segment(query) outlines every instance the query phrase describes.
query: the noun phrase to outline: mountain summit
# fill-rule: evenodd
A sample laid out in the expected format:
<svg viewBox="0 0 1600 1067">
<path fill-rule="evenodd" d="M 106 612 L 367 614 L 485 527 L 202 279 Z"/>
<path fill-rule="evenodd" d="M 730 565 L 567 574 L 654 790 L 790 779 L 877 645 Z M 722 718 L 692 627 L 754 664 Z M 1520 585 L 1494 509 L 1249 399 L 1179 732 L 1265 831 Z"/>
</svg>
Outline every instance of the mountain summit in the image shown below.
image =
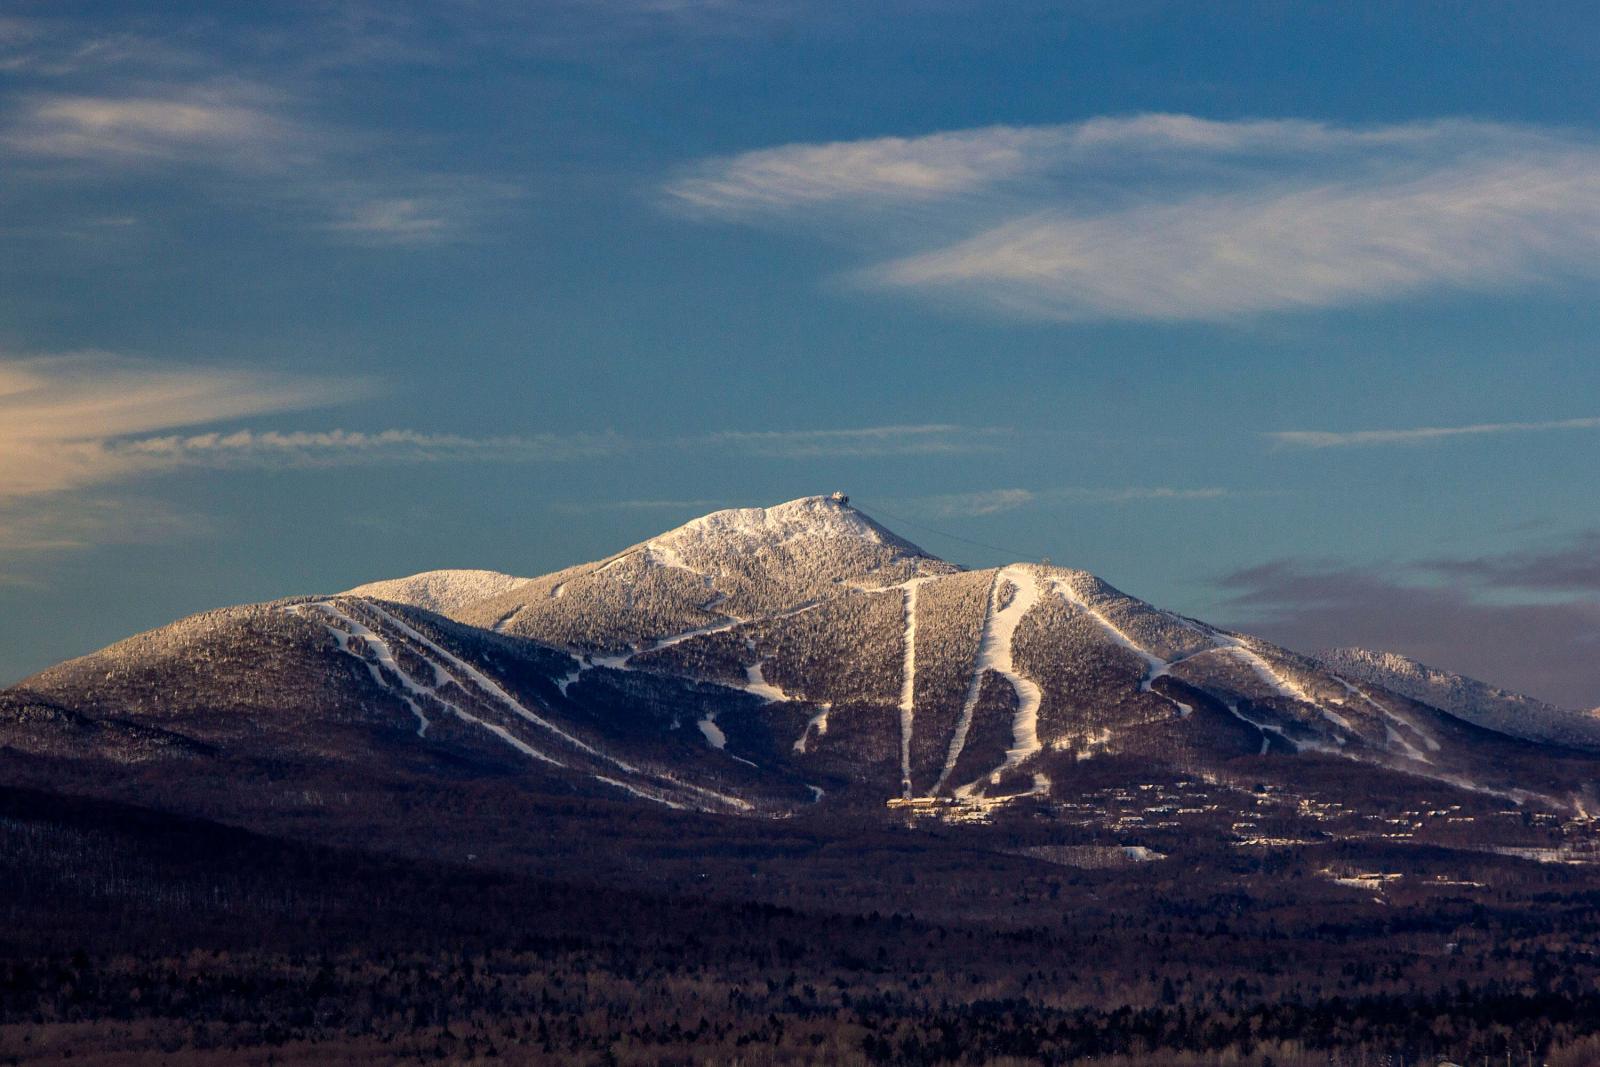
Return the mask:
<svg viewBox="0 0 1600 1067">
<path fill-rule="evenodd" d="M 766 508 L 730 509 L 711 513 L 599 561 L 563 570 L 462 608 L 454 617 L 468 624 L 539 639 L 586 652 L 619 652 L 729 619 L 752 620 L 848 592 L 880 588 L 921 576 L 956 573 L 959 569 L 928 554 L 840 500 L 817 495 Z"/>
</svg>

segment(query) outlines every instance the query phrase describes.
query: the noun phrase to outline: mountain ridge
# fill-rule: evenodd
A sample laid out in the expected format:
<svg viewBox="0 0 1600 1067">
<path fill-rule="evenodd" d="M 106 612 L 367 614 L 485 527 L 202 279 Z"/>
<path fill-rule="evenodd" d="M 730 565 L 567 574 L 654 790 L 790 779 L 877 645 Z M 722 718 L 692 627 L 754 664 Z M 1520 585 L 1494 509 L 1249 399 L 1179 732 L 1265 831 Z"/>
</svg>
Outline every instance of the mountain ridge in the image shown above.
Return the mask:
<svg viewBox="0 0 1600 1067">
<path fill-rule="evenodd" d="M 1563 708 L 1520 693 L 1516 693 L 1467 676 L 1433 667 L 1398 653 L 1343 646 L 1313 653 L 1313 658 L 1345 672 L 1410 697 L 1431 704 L 1478 725 L 1529 740 L 1600 747 L 1600 708 L 1585 711 Z"/>
<path fill-rule="evenodd" d="M 814 808 L 974 822 L 1061 817 L 1085 787 L 1109 774 L 1232 780 L 1242 773 L 1287 783 L 1310 774 L 1332 792 L 1401 789 L 1399 776 L 1494 800 L 1564 812 L 1585 811 L 1593 758 L 1576 750 L 1536 746 L 1271 643 L 1160 610 L 1083 571 L 1026 562 L 969 571 L 934 557 L 836 498 L 810 497 L 772 507 L 714 512 L 601 559 L 530 579 L 479 571 L 425 572 L 332 595 L 295 597 L 199 614 L 46 670 L 0 695 L 0 747 L 43 784 L 120 767 L 128 797 L 156 767 L 193 767 L 184 783 L 161 785 L 193 810 L 243 819 L 280 818 L 286 781 L 317 797 L 335 781 L 350 795 L 397 797 L 416 790 L 486 789 L 511 808 L 556 795 L 602 805 L 646 804 L 715 816 L 792 818 Z"/>
</svg>

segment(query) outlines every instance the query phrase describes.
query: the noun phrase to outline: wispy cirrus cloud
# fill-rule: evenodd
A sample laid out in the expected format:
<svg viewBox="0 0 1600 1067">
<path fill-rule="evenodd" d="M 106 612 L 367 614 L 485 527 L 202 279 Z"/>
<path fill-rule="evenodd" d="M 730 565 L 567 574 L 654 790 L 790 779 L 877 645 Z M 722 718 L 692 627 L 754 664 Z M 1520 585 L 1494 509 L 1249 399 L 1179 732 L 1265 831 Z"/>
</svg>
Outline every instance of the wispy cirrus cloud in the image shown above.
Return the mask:
<svg viewBox="0 0 1600 1067">
<path fill-rule="evenodd" d="M 634 498 L 611 501 L 577 501 L 557 502 L 551 506 L 556 510 L 570 514 L 589 514 L 607 512 L 652 512 L 656 511 L 701 513 L 733 506 L 727 500 L 712 498 L 672 499 Z"/>
<path fill-rule="evenodd" d="M 370 432 L 337 430 L 324 431 L 240 431 L 149 437 L 106 443 L 106 453 L 121 459 L 158 466 L 214 466 L 269 465 L 308 466 L 342 465 L 366 462 L 441 462 L 480 459 L 499 462 L 558 461 L 594 458 L 614 454 L 626 445 L 620 436 L 599 434 L 552 434 L 475 437 L 397 429 Z"/>
<path fill-rule="evenodd" d="M 1036 491 L 1017 488 L 1006 488 L 951 494 L 939 494 L 896 501 L 914 512 L 933 517 L 977 517 L 1013 511 L 1034 504 L 1039 497 Z"/>
<path fill-rule="evenodd" d="M 514 206 L 524 193 L 517 185 L 466 174 L 430 174 L 415 176 L 402 185 L 356 181 L 333 182 L 319 188 L 311 198 L 311 208 L 328 216 L 327 231 L 357 244 L 373 246 L 406 246 L 462 239 L 484 232 L 488 224 Z"/>
<path fill-rule="evenodd" d="M 307 68 L 298 79 L 286 74 L 282 37 L 275 46 L 248 40 L 207 40 L 204 33 L 186 35 L 184 50 L 131 30 L 117 31 L 64 18 L 0 21 L 0 69 L 12 69 L 15 85 L 0 91 L 0 149 L 12 165 L 0 179 L 0 193 L 58 205 L 63 196 L 80 195 L 102 210 L 106 196 L 128 196 L 130 205 L 145 202 L 153 182 L 181 181 L 188 195 L 302 229 L 325 241 L 383 247 L 434 245 L 479 236 L 521 194 L 518 183 L 431 166 L 387 132 L 337 124 L 319 104 L 317 74 Z M 327 24 L 308 14 L 305 50 L 313 51 Z M 142 32 L 159 23 L 134 19 L 127 22 Z M 249 54 L 262 47 L 274 53 L 271 59 Z"/>
<path fill-rule="evenodd" d="M 333 129 L 304 114 L 307 109 L 290 95 L 262 85 L 232 80 L 220 83 L 140 83 L 138 90 L 119 84 L 97 94 L 36 94 L 24 98 L 0 124 L 0 148 L 27 165 L 12 182 L 34 181 L 55 188 L 119 184 L 166 175 L 183 175 L 196 189 L 207 189 L 217 180 L 217 196 L 236 208 L 243 204 L 270 216 L 304 221 L 305 229 L 345 243 L 380 246 L 439 244 L 478 235 L 522 195 L 516 183 L 473 175 L 387 165 L 377 171 L 363 164 L 363 156 L 382 147 L 381 138 Z"/>
<path fill-rule="evenodd" d="M 169 68 L 193 66 L 192 59 L 175 44 L 173 35 L 154 36 L 137 28 L 139 19 L 129 20 L 132 25 L 114 25 L 115 20 L 97 18 L 80 24 L 65 16 L 0 16 L 0 69 L 16 78 L 61 79 L 92 69 L 119 67 L 146 69 L 158 63 Z"/>
<path fill-rule="evenodd" d="M 978 517 L 1009 512 L 1031 507 L 1055 505 L 1071 502 L 1130 503 L 1145 501 L 1200 501 L 1221 499 L 1240 495 L 1238 491 L 1220 487 L 1125 486 L 1121 487 L 1058 487 L 1041 489 L 1007 488 L 903 498 L 893 503 L 923 516 L 945 518 Z"/>
<path fill-rule="evenodd" d="M 1003 428 L 931 424 L 767 431 L 732 430 L 641 442 L 610 431 L 472 436 L 395 428 L 373 431 L 342 430 L 197 429 L 206 425 L 335 405 L 370 395 L 373 387 L 361 380 L 292 377 L 232 368 L 177 366 L 97 351 L 52 356 L 0 357 L 0 499 L 40 496 L 120 482 L 184 467 L 309 466 L 379 462 L 487 461 L 492 462 L 557 462 L 614 456 L 642 445 L 776 459 L 932 455 L 997 449 L 1010 433 Z M 635 502 L 628 506 L 666 506 L 679 502 Z"/>
<path fill-rule="evenodd" d="M 1298 430 L 1269 432 L 1262 435 L 1274 444 L 1283 447 L 1316 449 L 1397 445 L 1417 445 L 1457 438 L 1467 438 L 1546 431 L 1600 429 L 1600 417 L 1524 422 L 1481 423 L 1456 426 L 1433 426 L 1377 430 L 1341 431 L 1316 431 Z"/>
<path fill-rule="evenodd" d="M 700 439 L 705 445 L 736 450 L 744 454 L 772 458 L 864 457 L 932 455 L 997 451 L 1011 432 L 1000 427 L 978 427 L 953 424 L 911 424 L 850 428 L 808 429 L 772 431 L 721 431 Z"/>
<path fill-rule="evenodd" d="M 214 525 L 208 516 L 174 509 L 157 501 L 121 495 L 79 496 L 67 503 L 56 501 L 42 505 L 34 500 L 27 508 L 0 508 L 0 585 L 34 585 L 26 570 L 7 569 L 8 562 L 17 559 L 52 555 L 104 545 L 137 545 L 168 544 L 214 533 Z"/>
<path fill-rule="evenodd" d="M 992 310 L 1051 319 L 1209 319 L 1382 300 L 1447 289 L 1502 289 L 1591 275 L 1600 243 L 1600 144 L 1585 135 L 1534 127 L 1458 120 L 1363 127 L 1290 120 L 1220 122 L 1179 115 L 1146 115 L 1053 126 L 997 127 L 830 144 L 788 145 L 700 163 L 664 186 L 666 203 L 696 216 L 804 227 L 858 246 L 880 261 L 851 274 L 862 286 L 952 295 Z"/>
<path fill-rule="evenodd" d="M 35 156 L 89 160 L 190 162 L 282 164 L 284 152 L 309 140 L 310 134 L 278 113 L 276 95 L 265 89 L 233 84 L 168 89 L 164 95 L 78 95 L 54 93 L 32 96 L 15 112 L 0 141 L 12 152 Z"/>
<path fill-rule="evenodd" d="M 1081 168 L 1115 168 L 1134 159 L 1146 164 L 1176 154 L 1223 157 L 1253 154 L 1324 154 L 1340 150 L 1433 141 L 1450 135 L 1450 124 L 1413 124 L 1362 130 L 1300 120 L 1217 121 L 1179 114 L 1150 114 L 1127 117 L 1105 117 L 1072 124 L 991 127 L 819 144 L 793 144 L 704 161 L 689 168 L 663 188 L 670 204 L 711 215 L 743 217 L 805 209 L 818 205 L 937 199 L 992 188 L 1010 180 Z"/>
</svg>

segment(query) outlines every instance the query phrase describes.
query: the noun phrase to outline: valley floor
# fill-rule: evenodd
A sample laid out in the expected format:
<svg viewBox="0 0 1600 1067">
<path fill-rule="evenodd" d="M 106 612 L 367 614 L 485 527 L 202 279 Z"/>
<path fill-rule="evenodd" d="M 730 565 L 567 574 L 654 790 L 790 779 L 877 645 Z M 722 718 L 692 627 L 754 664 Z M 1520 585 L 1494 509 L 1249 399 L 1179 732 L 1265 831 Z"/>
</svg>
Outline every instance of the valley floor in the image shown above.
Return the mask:
<svg viewBox="0 0 1600 1067">
<path fill-rule="evenodd" d="M 691 824 L 669 818 L 585 832 L 596 862 L 558 878 L 467 864 L 443 864 L 298 843 L 99 801 L 0 788 L 0 1063 L 306 1063 L 331 1061 L 640 1064 L 1309 1064 L 1459 1061 L 1594 1063 L 1600 1045 L 1600 882 L 1591 868 L 1432 849 L 1399 880 L 1331 879 L 1330 870 L 1381 872 L 1396 865 L 1385 844 L 1179 851 L 1158 862 L 1079 866 L 984 850 L 965 829 L 788 826 L 775 846 L 772 827 L 736 821 L 715 826 L 716 840 L 670 858 Z M 697 888 L 642 889 L 614 876 L 611 851 L 686 871 Z M 1428 867 L 1473 870 L 1472 879 L 1436 879 Z"/>
</svg>

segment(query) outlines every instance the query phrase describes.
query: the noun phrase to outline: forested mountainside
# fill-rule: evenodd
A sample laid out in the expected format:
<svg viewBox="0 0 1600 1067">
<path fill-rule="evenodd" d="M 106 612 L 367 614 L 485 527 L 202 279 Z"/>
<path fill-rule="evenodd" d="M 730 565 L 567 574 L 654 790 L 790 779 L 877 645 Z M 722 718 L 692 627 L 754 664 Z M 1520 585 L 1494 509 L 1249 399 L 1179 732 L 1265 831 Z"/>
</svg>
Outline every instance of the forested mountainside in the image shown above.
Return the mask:
<svg viewBox="0 0 1600 1067">
<path fill-rule="evenodd" d="M 1518 693 L 1509 692 L 1477 680 L 1429 666 L 1395 653 L 1353 648 L 1338 648 L 1317 653 L 1315 658 L 1329 668 L 1354 679 L 1379 686 L 1440 709 L 1485 728 L 1529 740 L 1600 749 L 1600 709 L 1583 711 L 1561 708 Z"/>
</svg>

